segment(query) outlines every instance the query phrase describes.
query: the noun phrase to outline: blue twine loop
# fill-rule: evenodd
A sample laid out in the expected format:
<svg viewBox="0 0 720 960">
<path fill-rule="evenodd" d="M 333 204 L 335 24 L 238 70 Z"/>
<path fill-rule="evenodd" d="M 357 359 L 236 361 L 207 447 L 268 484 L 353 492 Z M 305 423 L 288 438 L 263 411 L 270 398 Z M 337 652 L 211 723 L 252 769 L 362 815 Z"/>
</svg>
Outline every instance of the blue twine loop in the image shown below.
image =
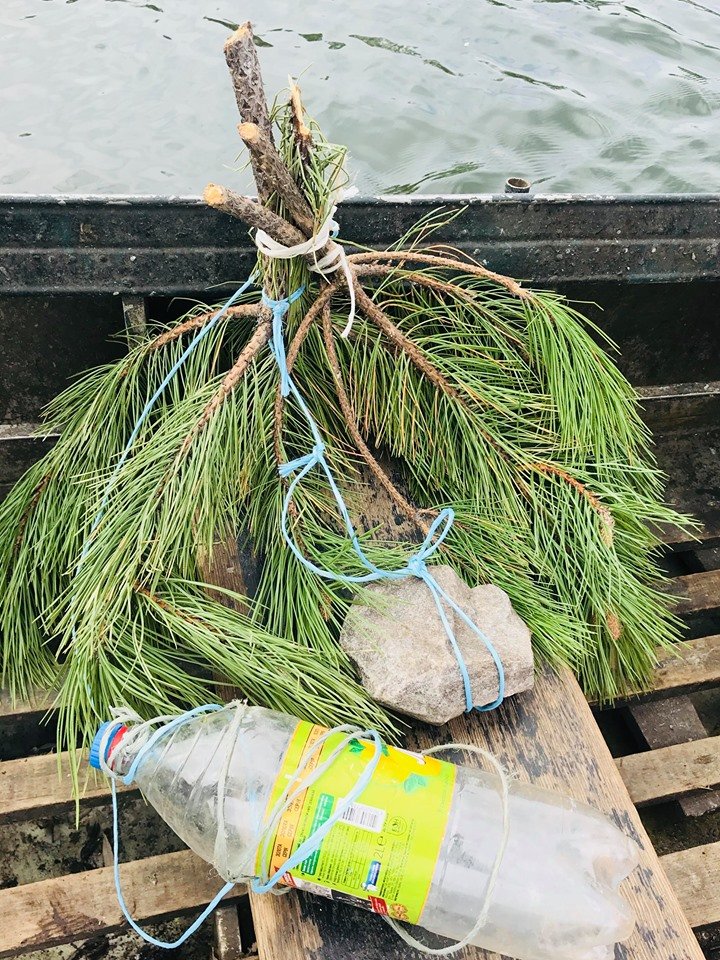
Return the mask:
<svg viewBox="0 0 720 960">
<path fill-rule="evenodd" d="M 448 507 L 440 511 L 419 548 L 402 569 L 385 570 L 375 565 L 365 554 L 341 493 L 325 457 L 325 446 L 316 423 L 288 371 L 283 334 L 283 320 L 290 306 L 304 291 L 304 285 L 282 300 L 272 300 L 263 290 L 262 301 L 273 313 L 271 349 L 279 370 L 281 392 L 284 397 L 291 395 L 304 415 L 313 439 L 311 452 L 279 466 L 280 477 L 286 478 L 295 473 L 285 496 L 281 518 L 281 529 L 286 544 L 304 566 L 322 578 L 349 584 L 359 584 L 382 580 L 398 580 L 411 575 L 423 580 L 429 588 L 457 661 L 464 687 L 467 710 L 487 711 L 496 708 L 504 699 L 505 681 L 503 665 L 491 641 L 442 588 L 431 574 L 426 564 L 450 533 L 455 513 Z M 319 567 L 302 554 L 288 530 L 288 511 L 295 489 L 316 465 L 323 470 L 356 555 L 368 572 L 358 576 L 345 575 Z M 487 706 L 474 706 L 468 671 L 443 604 L 448 605 L 484 643 L 494 661 L 498 675 L 498 698 Z M 78 563 L 77 572 L 87 556 L 93 534 L 102 520 L 112 489 L 142 427 L 158 399 L 191 353 L 255 279 L 251 276 L 190 342 L 147 403 L 133 429 L 108 482 Z M 278 883 L 286 871 L 292 869 L 317 850 L 323 838 L 368 785 L 382 754 L 382 742 L 376 731 L 369 730 L 353 733 L 373 740 L 375 751 L 352 790 L 340 802 L 331 817 L 304 841 L 275 874 L 265 880 L 250 877 L 252 889 L 258 893 L 267 892 Z M 119 857 L 119 821 L 116 785 L 113 777 L 112 784 L 114 881 L 119 904 L 126 921 L 144 940 L 160 948 L 174 949 L 182 945 L 199 927 L 235 884 L 229 880 L 176 941 L 166 942 L 150 936 L 131 916 L 122 893 Z M 134 782 L 139 767 L 147 753 L 161 738 L 199 714 L 223 709 L 219 704 L 209 704 L 188 711 L 159 728 L 139 750 L 123 780 L 128 785 Z M 315 750 L 333 731 L 329 732 L 314 745 Z M 325 763 L 330 764 L 340 749 L 340 745 Z"/>
<path fill-rule="evenodd" d="M 285 479 L 295 474 L 288 487 L 281 512 L 281 529 L 284 540 L 297 559 L 309 570 L 321 578 L 347 584 L 362 584 L 383 580 L 398 580 L 411 576 L 421 579 L 431 592 L 442 624 L 456 658 L 463 685 L 467 712 L 474 710 L 485 712 L 495 709 L 503 702 L 505 690 L 505 676 L 502 661 L 491 640 L 442 588 L 427 567 L 427 560 L 434 555 L 448 535 L 454 521 L 454 511 L 448 507 L 441 510 L 431 525 L 423 542 L 404 567 L 389 571 L 376 566 L 365 554 L 341 493 L 325 456 L 325 447 L 316 422 L 288 370 L 283 337 L 283 321 L 290 305 L 305 291 L 303 286 L 284 299 L 274 300 L 263 291 L 262 302 L 272 310 L 273 317 L 271 349 L 279 370 L 282 396 L 291 396 L 303 414 L 313 439 L 313 447 L 309 453 L 280 465 L 278 474 Z M 311 470 L 318 466 L 324 473 L 356 555 L 368 572 L 361 575 L 348 575 L 320 567 L 304 555 L 290 533 L 288 515 L 295 490 Z M 469 673 L 445 609 L 446 603 L 478 637 L 490 653 L 498 674 L 498 697 L 490 704 L 478 707 L 474 704 Z"/>
<path fill-rule="evenodd" d="M 286 872 L 293 869 L 318 850 L 325 836 L 342 818 L 347 810 L 361 795 L 371 781 L 383 753 L 383 743 L 378 731 L 346 726 L 340 726 L 327 731 L 315 742 L 301 761 L 291 785 L 280 799 L 278 817 L 292 798 L 289 794 L 295 780 L 301 776 L 309 760 L 334 733 L 344 732 L 348 733 L 324 762 L 300 782 L 304 790 L 335 761 L 353 739 L 370 739 L 375 750 L 351 790 L 339 800 L 331 816 L 310 834 L 270 877 L 263 879 L 256 876 L 247 878 L 253 891 L 259 894 L 269 892 L 281 881 Z M 221 901 L 236 885 L 236 881 L 227 881 L 209 903 L 175 941 L 170 942 L 157 939 L 140 926 L 130 913 L 123 894 L 120 875 L 119 844 L 120 832 L 116 782 L 114 776 L 111 780 L 111 790 L 113 821 L 113 873 L 118 903 L 127 922 L 146 942 L 163 949 L 175 949 L 187 941 L 210 915 Z M 172 732 L 197 716 L 227 709 L 217 704 L 208 704 L 191 709 L 159 727 L 138 750 L 122 782 L 128 786 L 134 783 L 140 766 L 154 746 Z M 257 846 L 259 851 L 264 834 L 275 829 L 275 820 L 270 820 L 259 835 Z M 101 753 L 110 744 L 106 741 L 102 746 Z"/>
</svg>

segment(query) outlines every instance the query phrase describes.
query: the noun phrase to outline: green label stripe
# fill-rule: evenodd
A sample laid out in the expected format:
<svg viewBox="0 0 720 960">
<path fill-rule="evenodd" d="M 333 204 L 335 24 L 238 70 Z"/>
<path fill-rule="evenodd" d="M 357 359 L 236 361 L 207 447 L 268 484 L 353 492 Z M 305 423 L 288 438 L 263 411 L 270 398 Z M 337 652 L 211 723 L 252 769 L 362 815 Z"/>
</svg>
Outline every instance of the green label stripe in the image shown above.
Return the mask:
<svg viewBox="0 0 720 960">
<path fill-rule="evenodd" d="M 321 793 L 315 811 L 311 827 L 310 833 L 313 833 L 328 820 L 331 815 L 335 800 L 334 796 L 326 793 Z M 300 868 L 304 874 L 314 875 L 316 872 L 322 846 L 322 842 L 315 851 L 305 860 L 301 863 Z"/>
</svg>

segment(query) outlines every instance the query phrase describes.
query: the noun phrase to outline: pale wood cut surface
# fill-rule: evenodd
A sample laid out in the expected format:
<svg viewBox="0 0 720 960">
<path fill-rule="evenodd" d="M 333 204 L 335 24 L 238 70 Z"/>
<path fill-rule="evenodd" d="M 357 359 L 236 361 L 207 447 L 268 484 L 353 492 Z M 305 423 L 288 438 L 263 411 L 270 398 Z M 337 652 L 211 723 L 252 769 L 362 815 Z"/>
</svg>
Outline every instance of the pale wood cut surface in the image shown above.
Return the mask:
<svg viewBox="0 0 720 960">
<path fill-rule="evenodd" d="M 127 927 L 118 904 L 111 866 L 0 890 L 0 957 L 13 957 L 37 948 L 57 945 Z M 136 918 L 146 921 L 201 909 L 217 892 L 223 882 L 207 864 L 189 850 L 125 863 L 121 875 L 126 902 Z M 244 888 L 238 886 L 228 896 L 236 897 L 244 893 Z"/>
<path fill-rule="evenodd" d="M 720 841 L 663 856 L 662 864 L 673 886 L 677 892 L 682 906 L 691 924 L 699 927 L 720 922 Z"/>
<path fill-rule="evenodd" d="M 640 805 L 672 799 L 693 791 L 711 789 L 720 786 L 720 736 L 673 745 L 621 758 L 616 763 L 633 802 Z"/>
<path fill-rule="evenodd" d="M 424 726 L 414 732 L 411 745 L 422 747 L 449 741 L 472 742 L 492 751 L 518 778 L 567 793 L 602 810 L 641 846 L 641 864 L 626 882 L 622 891 L 632 904 L 638 920 L 636 931 L 615 955 L 626 960 L 701 960 L 701 951 L 648 838 L 580 688 L 567 670 L 557 676 L 546 669 L 539 675 L 534 691 L 510 699 L 494 714 L 463 717 L 436 731 Z M 351 960 L 374 960 L 385 955 L 397 960 L 415 960 L 416 955 L 397 940 L 381 919 L 345 906 L 293 893 L 281 899 L 252 897 L 260 960 Z M 479 960 L 489 954 L 476 948 L 462 953 L 466 960 Z"/>
</svg>

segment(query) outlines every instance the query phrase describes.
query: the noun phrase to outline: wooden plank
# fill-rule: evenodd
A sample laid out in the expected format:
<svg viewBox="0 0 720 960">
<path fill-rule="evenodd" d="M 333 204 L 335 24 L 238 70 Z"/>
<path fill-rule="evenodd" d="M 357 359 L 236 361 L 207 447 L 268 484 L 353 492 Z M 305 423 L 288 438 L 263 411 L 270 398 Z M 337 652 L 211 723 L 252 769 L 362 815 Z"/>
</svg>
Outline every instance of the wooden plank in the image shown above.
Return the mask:
<svg viewBox="0 0 720 960">
<path fill-rule="evenodd" d="M 672 384 L 636 388 L 641 403 L 643 420 L 654 433 L 681 432 L 716 426 L 720 418 L 720 381 Z"/>
<path fill-rule="evenodd" d="M 662 866 L 678 896 L 681 906 L 693 927 L 705 927 L 712 924 L 720 924 L 720 841 L 662 856 L 661 860 Z"/>
<path fill-rule="evenodd" d="M 629 707 L 628 715 L 639 742 L 654 751 L 675 745 L 682 745 L 692 741 L 705 741 L 707 732 L 689 696 L 677 696 L 670 698 Z M 708 789 L 710 782 L 702 781 L 696 789 L 703 789 L 702 793 L 686 797 L 687 789 L 680 789 L 674 793 L 685 816 L 701 816 L 720 807 L 720 791 Z M 631 796 L 637 804 L 632 790 L 628 787 Z"/>
<path fill-rule="evenodd" d="M 662 868 L 578 684 L 567 670 L 555 675 L 545 667 L 539 673 L 534 690 L 510 699 L 492 714 L 464 716 L 439 729 L 417 726 L 410 739 L 411 748 L 450 741 L 475 743 L 493 752 L 519 779 L 564 792 L 603 811 L 640 845 L 641 863 L 622 887 L 637 916 L 637 929 L 620 950 L 624 960 L 700 960 L 702 954 L 676 896 Z M 415 960 L 416 954 L 399 941 L 381 919 L 332 901 L 292 893 L 283 898 L 251 897 L 261 960 L 344 960 L 390 956 L 397 960 Z M 466 960 L 478 960 L 489 957 L 485 951 L 470 948 L 463 955 Z"/>
<path fill-rule="evenodd" d="M 671 800 L 696 791 L 712 790 L 720 785 L 720 735 L 673 745 L 623 757 L 615 761 L 632 801 L 639 806 Z"/>
<path fill-rule="evenodd" d="M 0 890 L 0 957 L 14 957 L 41 947 L 46 948 L 124 929 L 126 925 L 118 904 L 111 866 Z M 123 863 L 121 876 L 125 898 L 138 920 L 151 921 L 201 909 L 217 893 L 223 882 L 205 862 L 189 850 Z M 244 887 L 238 886 L 227 896 L 236 898 L 245 893 Z"/>
<path fill-rule="evenodd" d="M 36 818 L 66 811 L 74 805 L 74 801 L 68 753 L 63 753 L 60 758 L 60 768 L 56 754 L 38 755 L 0 763 L 0 824 L 9 822 Z M 109 797 L 109 786 L 105 778 L 96 773 L 84 762 L 80 771 L 80 783 L 83 788 L 83 803 L 96 803 L 106 801 Z M 120 791 L 129 790 L 121 784 L 117 784 Z"/>
<path fill-rule="evenodd" d="M 654 698 L 685 694 L 720 685 L 720 635 L 713 635 L 678 644 L 678 654 L 673 650 L 666 650 L 661 653 L 654 671 L 651 693 L 645 695 Z"/>
<path fill-rule="evenodd" d="M 681 617 L 720 608 L 720 570 L 711 570 L 677 577 L 662 585 L 662 590 L 669 595 L 677 599 L 677 603 L 674 607 L 674 612 Z"/>
</svg>

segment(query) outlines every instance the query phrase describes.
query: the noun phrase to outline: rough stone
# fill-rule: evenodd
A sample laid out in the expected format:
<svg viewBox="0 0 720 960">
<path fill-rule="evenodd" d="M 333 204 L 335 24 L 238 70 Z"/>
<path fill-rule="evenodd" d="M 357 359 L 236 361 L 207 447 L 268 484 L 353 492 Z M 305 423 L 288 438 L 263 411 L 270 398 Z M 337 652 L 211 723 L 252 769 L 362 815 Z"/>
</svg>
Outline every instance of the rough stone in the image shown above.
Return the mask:
<svg viewBox="0 0 720 960">
<path fill-rule="evenodd" d="M 352 606 L 341 633 L 340 644 L 357 666 L 362 683 L 375 700 L 399 712 L 433 724 L 440 725 L 463 713 L 466 707 L 463 683 L 457 662 L 430 591 L 424 582 L 414 577 L 403 580 L 372 584 Z M 504 665 L 507 697 L 528 689 L 533 685 L 533 656 L 529 629 L 513 609 L 507 593 L 493 585 L 470 587 L 448 566 L 432 567 L 432 574 L 442 588 L 491 640 Z M 494 661 L 480 637 L 446 604 L 445 609 L 468 670 L 475 706 L 492 703 L 498 696 L 498 676 Z"/>
</svg>

